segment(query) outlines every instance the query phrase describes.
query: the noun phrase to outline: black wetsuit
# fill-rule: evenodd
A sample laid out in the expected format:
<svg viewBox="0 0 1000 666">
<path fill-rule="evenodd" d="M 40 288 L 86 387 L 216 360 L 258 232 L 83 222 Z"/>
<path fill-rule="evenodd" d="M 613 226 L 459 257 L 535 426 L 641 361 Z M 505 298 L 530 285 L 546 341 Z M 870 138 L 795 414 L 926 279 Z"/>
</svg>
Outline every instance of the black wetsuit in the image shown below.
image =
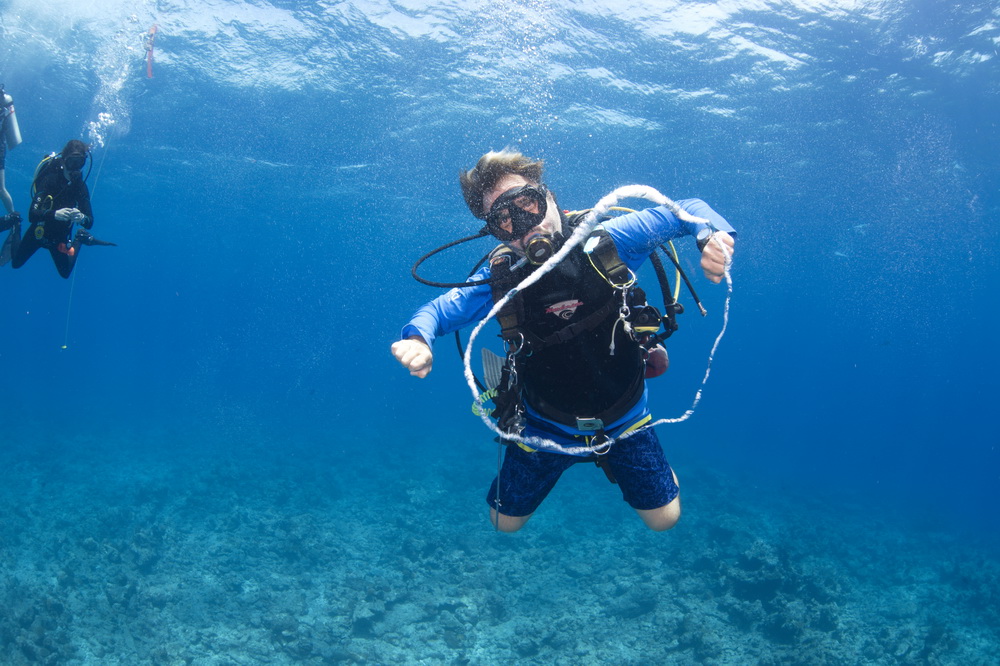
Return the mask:
<svg viewBox="0 0 1000 666">
<path fill-rule="evenodd" d="M 57 156 L 50 159 L 43 165 L 34 182 L 34 195 L 29 213 L 29 227 L 13 252 L 12 268 L 19 268 L 41 247 L 48 249 L 60 275 L 66 279 L 70 276 L 79 252 L 79 242 L 69 240 L 73 222 L 56 220 L 55 211 L 64 208 L 76 208 L 86 216 L 79 224 L 89 230 L 93 224 L 93 216 L 88 188 L 83 179 L 78 177 L 71 182 L 67 177 L 62 158 Z"/>
</svg>

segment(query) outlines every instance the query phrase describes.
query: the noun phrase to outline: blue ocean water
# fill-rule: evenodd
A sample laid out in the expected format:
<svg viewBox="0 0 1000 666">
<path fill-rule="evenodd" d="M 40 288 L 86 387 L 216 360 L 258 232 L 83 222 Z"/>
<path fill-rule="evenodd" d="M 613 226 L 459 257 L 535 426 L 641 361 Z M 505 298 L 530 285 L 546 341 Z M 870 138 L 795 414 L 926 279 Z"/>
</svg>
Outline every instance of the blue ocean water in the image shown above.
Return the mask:
<svg viewBox="0 0 1000 666">
<path fill-rule="evenodd" d="M 19 270 L 0 270 L 0 419 L 0 662 L 14 664 L 491 663 L 993 663 L 1000 643 L 1000 457 L 994 410 L 997 397 L 998 141 L 1000 12 L 989 2 L 545 2 L 157 2 L 5 0 L 0 6 L 0 80 L 14 98 L 24 143 L 7 154 L 6 185 L 23 212 L 37 160 L 75 137 L 93 143 L 94 232 L 119 246 L 85 248 L 69 282 L 39 253 Z M 599 471 L 581 464 L 567 473 L 522 533 L 496 535 L 486 518 L 485 493 L 496 470 L 496 445 L 475 416 L 451 340 L 440 340 L 433 374 L 416 381 L 387 352 L 412 311 L 438 293 L 411 280 L 408 269 L 421 253 L 479 229 L 462 202 L 456 175 L 486 151 L 506 146 L 546 160 L 547 182 L 567 208 L 586 208 L 620 184 L 645 183 L 674 198 L 702 197 L 739 229 L 730 324 L 695 416 L 658 432 L 683 487 L 685 517 L 667 534 L 649 534 Z M 726 291 L 698 275 L 693 243 L 679 244 L 710 315 L 701 319 L 690 302 L 670 343 L 671 370 L 650 387 L 656 417 L 678 417 L 692 402 L 721 322 Z M 447 252 L 427 269 L 441 280 L 460 280 L 489 246 Z M 149 79 L 146 40 L 157 27 Z"/>
</svg>

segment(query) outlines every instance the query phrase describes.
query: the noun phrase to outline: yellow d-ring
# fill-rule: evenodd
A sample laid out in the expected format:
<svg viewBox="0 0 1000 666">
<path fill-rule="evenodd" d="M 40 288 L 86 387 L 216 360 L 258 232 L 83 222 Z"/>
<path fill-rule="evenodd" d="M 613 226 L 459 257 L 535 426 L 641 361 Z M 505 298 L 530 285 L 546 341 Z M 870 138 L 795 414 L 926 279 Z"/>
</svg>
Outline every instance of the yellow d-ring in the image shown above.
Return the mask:
<svg viewBox="0 0 1000 666">
<path fill-rule="evenodd" d="M 34 234 L 36 240 L 42 240 L 44 233 L 44 225 L 38 225 L 35 227 Z"/>
</svg>

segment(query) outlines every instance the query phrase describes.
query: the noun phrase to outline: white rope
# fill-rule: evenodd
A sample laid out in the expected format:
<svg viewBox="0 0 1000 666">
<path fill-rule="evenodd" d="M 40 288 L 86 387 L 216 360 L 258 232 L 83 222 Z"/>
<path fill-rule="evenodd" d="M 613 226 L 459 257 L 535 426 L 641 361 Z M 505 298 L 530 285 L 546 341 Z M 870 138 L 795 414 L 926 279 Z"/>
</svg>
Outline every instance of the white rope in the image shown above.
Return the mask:
<svg viewBox="0 0 1000 666">
<path fill-rule="evenodd" d="M 689 223 L 711 224 L 708 220 L 692 215 L 653 188 L 640 185 L 631 185 L 618 188 L 600 200 L 585 216 L 559 251 L 501 298 L 472 331 L 463 356 L 465 377 L 474 399 L 478 403 L 480 396 L 471 366 L 471 356 L 474 343 L 482 328 L 519 292 L 531 286 L 552 270 L 581 242 L 592 232 L 598 220 L 622 199 L 641 198 L 666 207 L 678 218 Z M 615 440 L 606 440 L 595 446 L 566 446 L 545 438 L 506 433 L 499 429 L 488 416 L 487 410 L 476 410 L 486 426 L 502 439 L 522 443 L 532 448 L 577 456 L 587 455 L 612 444 Z M 725 275 L 728 286 L 723 328 L 716 340 L 710 355 L 707 370 L 691 408 L 677 419 L 664 419 L 622 435 L 618 439 L 623 439 L 643 429 L 664 423 L 680 422 L 690 417 L 701 398 L 701 394 L 710 372 L 712 359 L 726 329 L 732 285 L 729 269 L 731 260 L 727 260 Z M 716 239 L 728 256 L 730 251 Z"/>
<path fill-rule="evenodd" d="M 692 416 L 702 397 L 703 392 L 709 378 L 715 354 L 728 327 L 730 305 L 733 286 L 730 272 L 732 261 L 732 250 L 714 235 L 712 239 L 722 250 L 726 259 L 724 274 L 727 285 L 727 292 L 723 315 L 723 325 L 715 340 L 709 355 L 705 373 L 691 405 L 680 417 L 672 418 L 665 418 L 648 424 L 634 431 L 625 433 L 618 437 L 617 440 L 625 439 L 633 435 L 639 430 L 665 424 L 672 424 L 684 422 Z"/>
</svg>

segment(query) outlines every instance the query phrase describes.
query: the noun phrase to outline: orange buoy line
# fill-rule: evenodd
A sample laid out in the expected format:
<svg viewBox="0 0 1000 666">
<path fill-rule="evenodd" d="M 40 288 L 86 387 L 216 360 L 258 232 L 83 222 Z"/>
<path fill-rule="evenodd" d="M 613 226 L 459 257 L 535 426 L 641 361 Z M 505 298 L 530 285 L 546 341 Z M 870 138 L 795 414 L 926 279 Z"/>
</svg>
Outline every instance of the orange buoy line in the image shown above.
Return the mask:
<svg viewBox="0 0 1000 666">
<path fill-rule="evenodd" d="M 152 68 L 155 37 L 158 28 L 157 24 L 153 24 L 148 30 L 146 42 L 146 68 L 147 78 L 153 78 Z"/>
</svg>

